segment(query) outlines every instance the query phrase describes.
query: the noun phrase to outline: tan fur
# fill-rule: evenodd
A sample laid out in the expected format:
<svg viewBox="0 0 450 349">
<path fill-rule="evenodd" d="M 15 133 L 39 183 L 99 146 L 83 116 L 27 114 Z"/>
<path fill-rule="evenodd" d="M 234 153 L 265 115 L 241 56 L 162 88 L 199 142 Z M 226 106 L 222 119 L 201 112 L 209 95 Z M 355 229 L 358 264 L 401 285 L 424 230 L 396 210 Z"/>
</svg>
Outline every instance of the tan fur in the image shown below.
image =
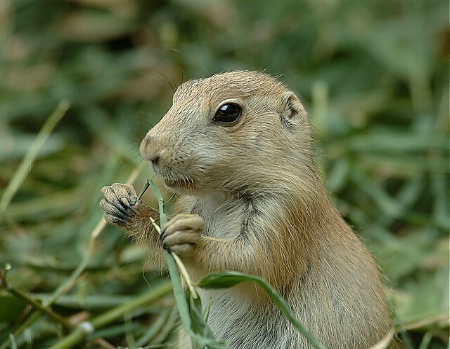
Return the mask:
<svg viewBox="0 0 450 349">
<path fill-rule="evenodd" d="M 148 132 L 141 145 L 141 154 L 180 196 L 178 204 L 181 215 L 175 216 L 166 227 L 163 243 L 183 259 L 195 280 L 213 271 L 234 270 L 257 275 L 266 279 L 285 297 L 297 317 L 330 349 L 366 349 L 388 333 L 391 323 L 380 274 L 370 254 L 330 202 L 314 164 L 311 152 L 311 133 L 305 110 L 296 96 L 277 80 L 263 73 L 243 71 L 235 71 L 184 83 L 175 93 L 172 107 L 160 122 Z M 313 348 L 285 319 L 257 287 L 246 285 L 226 290 L 200 292 L 204 304 L 212 301 L 209 324 L 218 338 L 227 340 L 231 349 L 300 349 Z M 118 197 L 135 196 L 132 188 L 116 184 L 116 188 L 104 187 L 105 198 L 101 204 L 106 213 L 106 219 L 127 229 L 134 235 L 151 236 L 148 215 L 155 215 L 142 203 L 135 203 L 119 215 Z M 212 120 L 218 108 L 227 100 L 242 106 L 243 112 L 237 123 L 227 125 Z M 181 348 L 191 348 L 187 340 Z M 124 217 L 127 222 L 117 220 Z"/>
</svg>

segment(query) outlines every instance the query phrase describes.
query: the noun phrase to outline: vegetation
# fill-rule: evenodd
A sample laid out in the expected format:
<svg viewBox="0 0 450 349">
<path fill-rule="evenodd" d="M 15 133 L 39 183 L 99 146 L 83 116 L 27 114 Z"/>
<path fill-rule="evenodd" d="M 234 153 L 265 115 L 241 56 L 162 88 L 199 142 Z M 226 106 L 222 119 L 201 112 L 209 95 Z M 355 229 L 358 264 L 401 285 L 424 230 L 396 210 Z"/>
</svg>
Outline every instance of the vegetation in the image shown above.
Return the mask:
<svg viewBox="0 0 450 349">
<path fill-rule="evenodd" d="M 160 119 L 170 105 L 172 91 L 183 81 L 231 69 L 265 70 L 277 76 L 300 95 L 308 107 L 317 138 L 318 163 L 341 212 L 363 238 L 383 269 L 398 322 L 402 349 L 442 349 L 448 347 L 449 327 L 448 291 L 449 283 L 449 42 L 448 3 L 444 0 L 341 0 L 230 1 L 182 0 L 160 1 L 129 0 L 1 0 L 0 7 L 0 233 L 0 348 L 114 348 L 121 347 L 172 348 L 177 314 L 167 277 L 151 262 L 149 250 L 131 243 L 120 230 L 103 224 L 99 204 L 101 187 L 116 182 L 133 181 L 138 191 L 153 174 L 141 160 L 137 147 L 148 129 Z M 87 319 L 96 328 L 76 327 Z M 156 199 L 147 192 L 146 200 L 157 206 Z"/>
</svg>

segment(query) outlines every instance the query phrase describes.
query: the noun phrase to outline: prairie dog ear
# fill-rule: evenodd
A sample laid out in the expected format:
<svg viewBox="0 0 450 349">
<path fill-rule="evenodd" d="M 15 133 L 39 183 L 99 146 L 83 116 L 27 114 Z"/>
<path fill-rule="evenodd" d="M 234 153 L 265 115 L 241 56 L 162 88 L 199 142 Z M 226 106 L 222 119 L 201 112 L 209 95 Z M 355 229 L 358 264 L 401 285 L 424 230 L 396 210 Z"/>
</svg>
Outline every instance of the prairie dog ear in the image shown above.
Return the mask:
<svg viewBox="0 0 450 349">
<path fill-rule="evenodd" d="M 294 93 L 289 91 L 285 93 L 283 97 L 283 101 L 281 113 L 281 121 L 286 125 L 290 127 L 298 125 L 301 121 L 301 119 L 305 117 L 306 113 L 304 108 L 302 104 L 298 98 Z"/>
</svg>

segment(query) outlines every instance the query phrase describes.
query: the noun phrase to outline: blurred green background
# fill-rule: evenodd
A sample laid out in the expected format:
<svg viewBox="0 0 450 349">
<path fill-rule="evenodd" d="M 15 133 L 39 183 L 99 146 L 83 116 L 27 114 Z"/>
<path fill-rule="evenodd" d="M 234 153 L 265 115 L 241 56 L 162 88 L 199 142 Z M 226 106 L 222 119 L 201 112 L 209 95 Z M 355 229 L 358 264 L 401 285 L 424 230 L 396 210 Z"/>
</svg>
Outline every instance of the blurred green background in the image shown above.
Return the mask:
<svg viewBox="0 0 450 349">
<path fill-rule="evenodd" d="M 448 344 L 449 170 L 449 43 L 448 2 L 444 0 L 331 0 L 239 1 L 177 0 L 167 1 L 121 0 L 0 0 L 0 267 L 8 263 L 13 267 L 8 274 L 9 285 L 46 301 L 84 261 L 81 274 L 55 303 L 53 310 L 75 321 L 99 314 L 136 298 L 165 279 L 148 259 L 149 251 L 131 243 L 120 230 L 107 226 L 96 241 L 89 259 L 86 254 L 89 238 L 103 214 L 98 206 L 101 186 L 124 181 L 141 162 L 138 146 L 146 131 L 160 119 L 171 104 L 172 91 L 183 81 L 233 69 L 263 70 L 278 77 L 299 94 L 309 111 L 317 142 L 318 165 L 341 212 L 363 238 L 384 271 L 391 298 L 402 326 L 400 348 L 446 348 Z M 171 296 L 156 303 L 146 305 L 94 332 L 79 348 L 148 347 L 172 348 L 173 338 L 169 335 L 175 321 Z M 60 324 L 43 315 L 31 324 L 29 307 L 4 289 L 0 290 L 0 348 L 45 348 L 66 335 Z M 45 141 L 32 162 L 32 152 L 38 150 L 36 136 L 62 100 L 71 105 L 54 129 L 44 131 Z M 137 191 L 152 174 L 146 167 L 135 183 Z M 19 165 L 25 156 L 29 157 L 21 171 Z"/>
</svg>

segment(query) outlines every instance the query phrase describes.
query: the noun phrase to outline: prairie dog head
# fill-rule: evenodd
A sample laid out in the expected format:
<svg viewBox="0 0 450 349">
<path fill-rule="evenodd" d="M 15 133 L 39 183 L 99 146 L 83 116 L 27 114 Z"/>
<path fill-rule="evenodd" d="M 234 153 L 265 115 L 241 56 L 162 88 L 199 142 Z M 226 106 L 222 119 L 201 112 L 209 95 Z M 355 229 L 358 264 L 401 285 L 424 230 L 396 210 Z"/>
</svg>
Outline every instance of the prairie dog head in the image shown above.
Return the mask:
<svg viewBox="0 0 450 349">
<path fill-rule="evenodd" d="M 309 172 L 310 162 L 310 133 L 305 110 L 297 97 L 282 84 L 272 77 L 259 72 L 241 71 L 233 71 L 212 76 L 208 78 L 188 81 L 181 85 L 174 94 L 172 106 L 160 122 L 147 133 L 140 146 L 141 155 L 151 163 L 156 173 L 163 177 L 167 186 L 176 192 L 201 194 L 210 191 L 242 192 L 248 190 L 256 190 L 273 189 L 274 184 L 284 180 L 296 180 L 302 169 Z"/>
</svg>

